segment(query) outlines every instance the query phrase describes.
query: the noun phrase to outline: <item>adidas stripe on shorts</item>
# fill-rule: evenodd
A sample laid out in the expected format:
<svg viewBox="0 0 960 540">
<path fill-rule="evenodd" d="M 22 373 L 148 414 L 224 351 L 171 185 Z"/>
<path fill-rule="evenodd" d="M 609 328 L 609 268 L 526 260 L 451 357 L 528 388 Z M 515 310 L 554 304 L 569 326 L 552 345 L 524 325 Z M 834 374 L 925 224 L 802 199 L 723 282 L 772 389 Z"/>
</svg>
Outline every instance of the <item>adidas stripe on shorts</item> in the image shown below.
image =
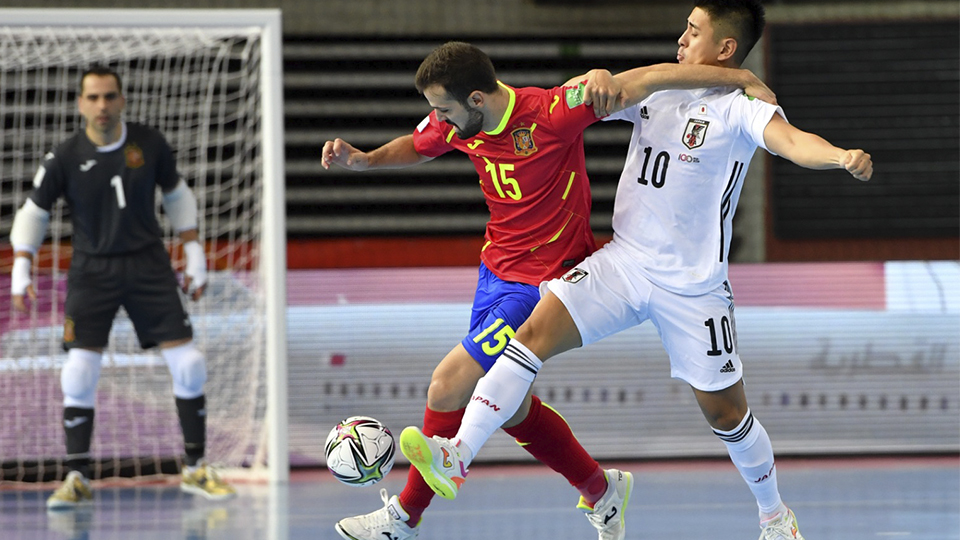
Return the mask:
<svg viewBox="0 0 960 540">
<path fill-rule="evenodd" d="M 562 277 L 545 283 L 546 287 L 561 300 L 571 315 L 580 333 L 584 346 L 608 336 L 650 320 L 658 330 L 671 364 L 671 377 L 683 380 L 700 391 L 716 391 L 730 387 L 742 377 L 742 365 L 737 351 L 733 295 L 727 282 L 706 294 L 694 296 L 684 296 L 662 289 L 636 270 L 636 264 L 612 241 L 590 256 Z"/>
</svg>

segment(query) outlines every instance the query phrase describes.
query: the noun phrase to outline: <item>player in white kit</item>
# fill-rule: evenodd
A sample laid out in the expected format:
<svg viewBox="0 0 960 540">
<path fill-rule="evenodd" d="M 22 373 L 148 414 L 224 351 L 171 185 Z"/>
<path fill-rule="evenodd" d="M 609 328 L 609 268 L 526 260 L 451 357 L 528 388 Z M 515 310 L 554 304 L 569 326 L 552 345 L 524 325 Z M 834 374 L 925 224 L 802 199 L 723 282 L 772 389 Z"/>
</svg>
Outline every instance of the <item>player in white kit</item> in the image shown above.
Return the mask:
<svg viewBox="0 0 960 540">
<path fill-rule="evenodd" d="M 762 540 L 802 540 L 794 513 L 781 502 L 770 438 L 748 407 L 742 384 L 742 366 L 737 350 L 733 292 L 727 280 L 732 221 L 747 168 L 757 146 L 810 169 L 844 168 L 861 181 L 873 175 L 870 154 L 835 147 L 820 137 L 791 126 L 778 106 L 756 100 L 733 88 L 662 91 L 607 118 L 634 122 L 634 129 L 615 204 L 613 240 L 565 275 L 540 286 L 545 295 L 505 349 L 503 357 L 513 361 L 498 362 L 478 384 L 455 439 L 428 439 L 411 427 L 401 434 L 401 448 L 406 455 L 431 460 L 425 474 L 458 477 L 492 433 L 521 407 L 544 360 L 567 350 L 588 344 L 648 320 L 656 326 L 671 362 L 671 375 L 690 384 L 705 417 L 758 501 Z M 758 0 L 697 0 L 679 42 L 678 62 L 738 67 L 763 31 L 763 9 Z M 607 513 L 610 519 L 622 519 L 615 504 Z"/>
</svg>

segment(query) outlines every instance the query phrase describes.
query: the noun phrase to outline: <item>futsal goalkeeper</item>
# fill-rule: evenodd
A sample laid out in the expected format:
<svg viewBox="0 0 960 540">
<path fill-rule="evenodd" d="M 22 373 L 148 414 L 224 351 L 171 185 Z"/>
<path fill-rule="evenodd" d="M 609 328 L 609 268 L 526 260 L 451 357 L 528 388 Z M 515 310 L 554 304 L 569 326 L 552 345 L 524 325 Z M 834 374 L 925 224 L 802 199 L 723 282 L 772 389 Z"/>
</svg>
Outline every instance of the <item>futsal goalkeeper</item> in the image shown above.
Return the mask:
<svg viewBox="0 0 960 540">
<path fill-rule="evenodd" d="M 182 289 L 196 301 L 206 288 L 206 256 L 198 239 L 196 198 L 177 172 L 171 148 L 159 132 L 147 126 L 121 120 L 125 102 L 119 75 L 107 67 L 95 66 L 82 73 L 77 106 L 86 126 L 47 155 L 34 178 L 34 189 L 16 215 L 10 235 L 15 254 L 12 276 L 12 297 L 15 308 L 22 312 L 37 295 L 31 280 L 33 259 L 46 234 L 51 207 L 62 196 L 70 207 L 73 254 L 68 274 L 63 344 L 68 353 L 60 375 L 64 406 L 63 419 L 69 472 L 61 486 L 46 500 L 49 509 L 67 509 L 91 502 L 91 450 L 97 389 L 103 348 L 107 345 L 112 324 L 120 305 L 127 311 L 143 349 L 158 347 L 172 374 L 175 401 L 185 444 L 181 489 L 216 501 L 234 496 L 236 490 L 221 480 L 205 461 L 206 408 L 204 386 L 207 377 L 205 357 L 193 342 L 192 325 L 177 291 L 178 285 L 155 212 L 156 189 L 162 189 L 162 207 L 179 235 L 187 259 Z"/>
</svg>

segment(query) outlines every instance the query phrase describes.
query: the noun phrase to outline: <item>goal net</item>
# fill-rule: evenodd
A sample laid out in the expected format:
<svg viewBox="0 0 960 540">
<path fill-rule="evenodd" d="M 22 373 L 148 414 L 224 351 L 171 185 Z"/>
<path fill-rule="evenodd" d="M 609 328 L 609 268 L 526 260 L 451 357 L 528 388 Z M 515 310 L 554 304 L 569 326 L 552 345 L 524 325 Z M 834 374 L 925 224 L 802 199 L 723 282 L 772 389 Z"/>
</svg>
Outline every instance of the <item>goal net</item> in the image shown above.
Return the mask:
<svg viewBox="0 0 960 540">
<path fill-rule="evenodd" d="M 179 172 L 195 193 L 200 211 L 199 233 L 207 248 L 210 275 L 207 293 L 198 303 L 184 299 L 194 327 L 195 341 L 207 358 L 207 460 L 226 468 L 264 471 L 268 445 L 268 361 L 277 360 L 269 337 L 277 322 L 268 318 L 278 300 L 269 284 L 284 279 L 269 236 L 276 235 L 275 201 L 282 198 L 282 176 L 276 177 L 276 159 L 283 161 L 271 129 L 280 113 L 277 100 L 264 100 L 265 74 L 278 43 L 265 39 L 261 17 L 238 18 L 246 24 L 227 26 L 222 15 L 206 27 L 197 11 L 177 14 L 138 11 L 50 10 L 34 23 L 0 26 L 0 226 L 0 382 L 0 457 L 3 481 L 49 481 L 65 475 L 60 368 L 66 357 L 62 347 L 66 274 L 71 256 L 70 209 L 61 202 L 52 212 L 47 239 L 39 252 L 34 277 L 38 298 L 26 315 L 14 311 L 10 297 L 11 249 L 8 238 L 14 215 L 32 188 L 32 179 L 45 154 L 82 128 L 77 105 L 80 73 L 95 63 L 117 70 L 127 102 L 124 118 L 158 128 L 174 149 Z M 158 352 L 141 350 L 130 322 L 122 308 L 113 325 L 98 387 L 92 456 L 94 477 L 141 476 L 175 472 L 184 449 L 168 370 Z M 160 218 L 176 271 L 184 267 L 182 250 L 165 217 Z M 68 23 L 92 14 L 91 24 Z M 183 26 L 164 25 L 164 21 L 179 21 Z"/>
</svg>

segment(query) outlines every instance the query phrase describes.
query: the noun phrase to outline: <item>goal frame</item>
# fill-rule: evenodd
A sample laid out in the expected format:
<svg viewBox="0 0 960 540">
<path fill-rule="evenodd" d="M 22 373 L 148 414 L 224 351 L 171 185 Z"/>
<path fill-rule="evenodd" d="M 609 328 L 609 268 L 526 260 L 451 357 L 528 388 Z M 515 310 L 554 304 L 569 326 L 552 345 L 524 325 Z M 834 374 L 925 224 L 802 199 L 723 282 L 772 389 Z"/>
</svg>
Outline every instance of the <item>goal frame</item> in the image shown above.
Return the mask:
<svg viewBox="0 0 960 540">
<path fill-rule="evenodd" d="M 286 265 L 284 140 L 283 113 L 282 15 L 279 9 L 123 9 L 67 8 L 17 9 L 0 9 L 0 18 L 5 26 L 63 27 L 70 26 L 97 28 L 209 28 L 256 27 L 261 29 L 261 58 L 260 73 L 263 179 L 260 280 L 265 296 L 265 341 L 267 398 L 265 424 L 267 440 L 267 478 L 272 485 L 289 481 L 286 324 Z"/>
</svg>

